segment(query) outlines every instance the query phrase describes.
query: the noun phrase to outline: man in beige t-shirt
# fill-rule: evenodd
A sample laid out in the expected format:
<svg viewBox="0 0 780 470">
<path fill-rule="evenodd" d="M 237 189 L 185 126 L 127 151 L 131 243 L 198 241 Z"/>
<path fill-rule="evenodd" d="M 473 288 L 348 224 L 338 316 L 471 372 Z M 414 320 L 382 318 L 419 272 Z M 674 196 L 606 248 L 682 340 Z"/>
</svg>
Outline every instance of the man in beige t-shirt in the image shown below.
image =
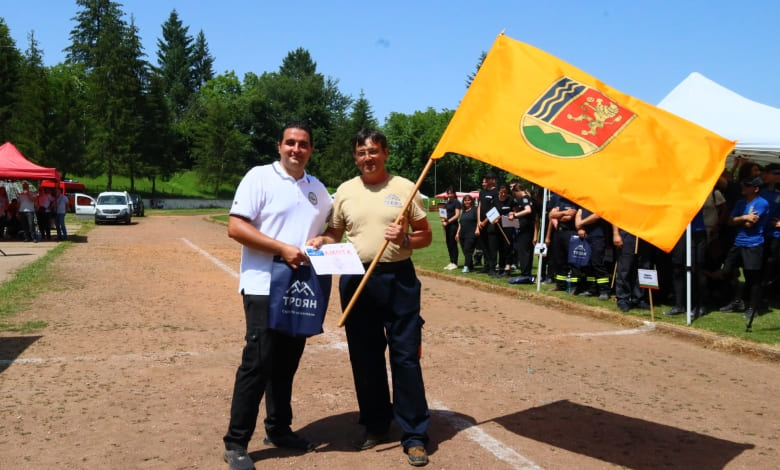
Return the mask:
<svg viewBox="0 0 780 470">
<path fill-rule="evenodd" d="M 391 421 L 395 419 L 402 431 L 401 442 L 410 464 L 417 467 L 427 464 L 428 425 L 430 418 L 420 366 L 421 330 L 424 321 L 420 315 L 420 284 L 411 260 L 412 250 L 430 245 L 432 234 L 419 192 L 398 224 L 394 222 L 415 186 L 408 180 L 388 173 L 385 166 L 388 156 L 387 139 L 380 131 L 365 129 L 358 133 L 352 143 L 355 161 L 361 174 L 338 187 L 333 204 L 333 210 L 324 234 L 306 243 L 318 247 L 324 244 L 340 242 L 344 234 L 355 247 L 363 263 L 370 264 L 386 240 L 390 242 L 354 304 L 345 324 L 350 357 L 360 413 L 360 424 L 365 427 L 366 435 L 356 446 L 361 450 L 369 449 L 386 440 Z M 363 275 L 341 275 L 340 280 L 340 293 L 342 308 L 348 305 L 362 279 Z M 385 351 L 388 347 L 393 386 L 392 403 L 388 384 Z"/>
</svg>

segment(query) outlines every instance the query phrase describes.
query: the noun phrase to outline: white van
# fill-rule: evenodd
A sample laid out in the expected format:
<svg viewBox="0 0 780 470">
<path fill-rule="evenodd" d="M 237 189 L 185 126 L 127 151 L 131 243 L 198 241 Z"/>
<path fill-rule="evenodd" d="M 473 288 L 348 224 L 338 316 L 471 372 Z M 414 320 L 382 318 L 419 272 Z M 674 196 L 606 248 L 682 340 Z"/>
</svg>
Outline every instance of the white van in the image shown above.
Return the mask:
<svg viewBox="0 0 780 470">
<path fill-rule="evenodd" d="M 99 224 L 105 222 L 118 222 L 122 221 L 129 225 L 131 221 L 133 210 L 132 202 L 127 192 L 110 191 L 100 193 L 97 197 L 94 216 L 95 224 Z"/>
</svg>

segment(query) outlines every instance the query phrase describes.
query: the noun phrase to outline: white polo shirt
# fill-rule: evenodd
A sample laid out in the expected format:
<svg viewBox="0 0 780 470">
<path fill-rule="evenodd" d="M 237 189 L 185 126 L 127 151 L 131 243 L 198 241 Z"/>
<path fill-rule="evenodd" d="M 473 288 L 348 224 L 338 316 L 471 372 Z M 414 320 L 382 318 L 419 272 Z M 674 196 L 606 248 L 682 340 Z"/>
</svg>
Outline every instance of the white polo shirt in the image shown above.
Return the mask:
<svg viewBox="0 0 780 470">
<path fill-rule="evenodd" d="M 252 225 L 264 234 L 280 241 L 302 248 L 306 241 L 322 233 L 331 209 L 331 200 L 326 188 L 318 179 L 305 172 L 301 179 L 296 180 L 285 172 L 277 160 L 272 164 L 254 167 L 244 177 L 237 188 L 230 214 L 242 216 L 250 221 Z M 242 246 L 239 291 L 252 295 L 269 295 L 270 277 L 273 255 Z"/>
</svg>

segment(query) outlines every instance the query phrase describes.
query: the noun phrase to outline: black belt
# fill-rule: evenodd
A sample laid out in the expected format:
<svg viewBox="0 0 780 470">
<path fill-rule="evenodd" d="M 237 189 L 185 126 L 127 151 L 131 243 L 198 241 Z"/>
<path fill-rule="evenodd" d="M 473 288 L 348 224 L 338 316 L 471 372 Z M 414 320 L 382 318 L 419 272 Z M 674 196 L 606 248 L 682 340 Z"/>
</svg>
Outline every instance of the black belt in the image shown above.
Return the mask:
<svg viewBox="0 0 780 470">
<path fill-rule="evenodd" d="M 381 274 L 384 273 L 392 273 L 400 271 L 404 269 L 408 269 L 408 267 L 411 263 L 410 259 L 400 261 L 396 262 L 378 262 L 374 268 L 373 273 Z M 368 270 L 371 263 L 363 263 L 364 269 Z"/>
</svg>

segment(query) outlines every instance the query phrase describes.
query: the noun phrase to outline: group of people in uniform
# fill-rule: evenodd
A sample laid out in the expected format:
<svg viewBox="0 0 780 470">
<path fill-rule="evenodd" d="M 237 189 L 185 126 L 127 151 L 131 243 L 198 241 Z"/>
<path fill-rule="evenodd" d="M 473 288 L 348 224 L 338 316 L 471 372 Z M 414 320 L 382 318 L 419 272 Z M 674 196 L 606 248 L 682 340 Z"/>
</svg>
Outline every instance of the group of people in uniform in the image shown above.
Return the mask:
<svg viewBox="0 0 780 470">
<path fill-rule="evenodd" d="M 698 213 L 691 222 L 692 313 L 696 318 L 717 309 L 723 312 L 742 312 L 747 319 L 768 311 L 771 294 L 775 293 L 780 273 L 780 164 L 772 163 L 763 168 L 747 159 L 736 157 L 732 167 L 724 171 Z M 614 296 L 619 310 L 626 312 L 634 308 L 650 309 L 647 290 L 640 288 L 637 269 L 650 269 L 658 272 L 660 302 L 672 306 L 663 314 L 676 315 L 686 313 L 686 246 L 684 233 L 672 251 L 667 254 L 633 234 L 613 224 L 562 196 L 552 193 L 548 199 L 544 239 L 545 255 L 542 267 L 542 282 L 553 285 L 552 289 L 606 301 Z M 450 263 L 445 269 L 457 267 L 459 242 L 464 258 L 462 273 L 468 273 L 481 264 L 481 273 L 496 277 L 508 277 L 510 283 L 532 283 L 536 280 L 532 269 L 534 248 L 541 239 L 542 193 L 531 194 L 519 180 L 497 185 L 495 172 L 488 172 L 484 176 L 477 201 L 467 195 L 459 202 L 451 188 L 447 190 L 446 217 L 442 217 Z M 588 257 L 580 264 L 575 252 L 581 239 L 588 244 Z M 741 267 L 744 282 L 738 282 Z"/>
</svg>

